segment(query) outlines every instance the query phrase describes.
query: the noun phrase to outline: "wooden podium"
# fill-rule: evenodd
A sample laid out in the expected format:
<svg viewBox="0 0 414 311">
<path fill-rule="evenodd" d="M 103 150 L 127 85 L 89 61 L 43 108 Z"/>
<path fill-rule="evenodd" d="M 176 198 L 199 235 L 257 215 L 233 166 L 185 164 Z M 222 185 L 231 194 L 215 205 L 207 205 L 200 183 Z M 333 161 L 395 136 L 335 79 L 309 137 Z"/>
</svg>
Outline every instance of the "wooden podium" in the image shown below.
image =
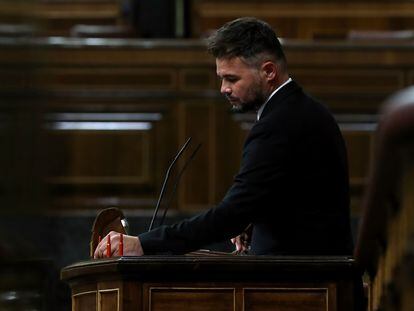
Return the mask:
<svg viewBox="0 0 414 311">
<path fill-rule="evenodd" d="M 143 257 L 121 257 L 80 262 L 64 268 L 61 273 L 62 280 L 70 284 L 72 292 L 72 310 L 76 311 L 97 310 L 102 311 L 125 310 L 184 311 L 188 310 L 213 311 L 229 310 L 240 311 L 272 310 L 283 311 L 345 311 L 356 310 L 356 294 L 360 287 L 360 277 L 353 259 L 346 257 L 306 257 L 230 256 L 209 257 L 205 256 L 145 256 Z"/>
</svg>

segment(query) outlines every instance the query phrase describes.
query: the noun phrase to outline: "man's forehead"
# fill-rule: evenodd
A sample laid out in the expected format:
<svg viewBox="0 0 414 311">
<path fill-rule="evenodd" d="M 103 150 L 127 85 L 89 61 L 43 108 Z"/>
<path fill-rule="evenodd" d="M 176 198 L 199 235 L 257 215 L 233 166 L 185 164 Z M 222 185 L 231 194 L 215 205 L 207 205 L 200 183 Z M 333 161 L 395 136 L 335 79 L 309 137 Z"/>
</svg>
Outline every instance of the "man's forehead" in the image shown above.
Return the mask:
<svg viewBox="0 0 414 311">
<path fill-rule="evenodd" d="M 227 66 L 238 65 L 244 62 L 241 57 L 224 57 L 220 58 L 216 58 L 216 65 L 219 66 Z"/>
<path fill-rule="evenodd" d="M 246 63 L 239 57 L 234 57 L 230 58 L 216 58 L 216 69 L 217 75 L 222 76 L 222 75 L 231 74 L 235 74 L 246 69 L 248 67 Z"/>
</svg>

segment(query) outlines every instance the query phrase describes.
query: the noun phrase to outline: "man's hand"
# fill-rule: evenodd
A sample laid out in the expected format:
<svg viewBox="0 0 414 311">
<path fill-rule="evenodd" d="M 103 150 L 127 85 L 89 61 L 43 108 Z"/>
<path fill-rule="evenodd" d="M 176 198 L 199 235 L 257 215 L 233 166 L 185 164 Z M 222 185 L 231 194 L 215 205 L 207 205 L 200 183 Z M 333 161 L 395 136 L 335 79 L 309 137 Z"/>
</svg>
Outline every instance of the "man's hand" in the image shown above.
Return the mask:
<svg viewBox="0 0 414 311">
<path fill-rule="evenodd" d="M 235 245 L 237 254 L 238 253 L 244 253 L 248 251 L 249 249 L 249 243 L 247 235 L 244 231 L 243 233 L 234 238 L 231 239 L 231 242 Z"/>
<path fill-rule="evenodd" d="M 250 249 L 250 245 L 252 230 L 253 227 L 250 223 L 246 228 L 241 234 L 236 237 L 231 239 L 231 241 L 236 247 L 235 253 L 239 254 L 241 253 L 245 253 Z"/>
<path fill-rule="evenodd" d="M 120 233 L 113 231 L 111 231 L 108 235 L 103 238 L 96 248 L 94 254 L 94 258 L 103 258 L 107 257 L 107 246 L 108 236 L 110 236 L 111 248 L 110 257 L 115 256 L 120 256 L 120 252 L 119 248 L 120 242 Z M 144 254 L 139 238 L 136 236 L 123 235 L 123 256 L 140 256 L 144 255 Z"/>
</svg>

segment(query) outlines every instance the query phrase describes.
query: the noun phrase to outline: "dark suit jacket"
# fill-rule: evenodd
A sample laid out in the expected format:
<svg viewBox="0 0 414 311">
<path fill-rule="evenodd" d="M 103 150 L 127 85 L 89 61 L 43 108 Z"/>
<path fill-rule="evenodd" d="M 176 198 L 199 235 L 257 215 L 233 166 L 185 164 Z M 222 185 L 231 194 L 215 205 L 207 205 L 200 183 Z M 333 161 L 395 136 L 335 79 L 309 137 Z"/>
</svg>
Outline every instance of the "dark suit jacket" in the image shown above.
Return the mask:
<svg viewBox="0 0 414 311">
<path fill-rule="evenodd" d="M 236 236 L 241 233 L 249 223 L 253 223 L 252 244 L 252 253 L 259 255 L 265 254 L 314 255 L 352 255 L 349 209 L 349 187 L 347 161 L 345 145 L 337 124 L 326 108 L 304 93 L 293 80 L 277 92 L 267 104 L 258 122 L 253 126 L 244 145 L 241 166 L 232 186 L 220 204 L 192 218 L 170 226 L 164 226 L 139 236 L 145 254 L 164 253 L 180 254 L 197 249 L 207 244 Z"/>
</svg>

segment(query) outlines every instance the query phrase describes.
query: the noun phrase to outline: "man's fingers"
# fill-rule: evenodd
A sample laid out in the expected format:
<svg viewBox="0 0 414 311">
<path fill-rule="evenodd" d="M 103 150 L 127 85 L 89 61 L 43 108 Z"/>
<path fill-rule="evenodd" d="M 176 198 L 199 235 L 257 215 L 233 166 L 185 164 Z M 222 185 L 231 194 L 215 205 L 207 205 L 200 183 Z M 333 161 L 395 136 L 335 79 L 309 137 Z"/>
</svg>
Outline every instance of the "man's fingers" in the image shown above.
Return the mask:
<svg viewBox="0 0 414 311">
<path fill-rule="evenodd" d="M 96 248 L 96 249 L 94 253 L 94 258 L 96 259 L 98 258 L 102 258 L 104 253 L 102 250 L 103 249 L 102 244 L 101 242 Z M 105 247 L 106 249 L 106 246 Z"/>
<path fill-rule="evenodd" d="M 98 258 L 98 255 L 99 243 L 94 252 L 94 254 L 93 258 L 96 259 Z"/>
<path fill-rule="evenodd" d="M 237 236 L 235 239 L 235 244 L 237 252 L 238 250 L 239 252 L 242 246 L 242 243 L 240 237 L 241 236 Z"/>
<path fill-rule="evenodd" d="M 111 231 L 105 236 L 97 246 L 94 253 L 94 259 L 108 257 L 107 254 L 107 247 L 108 237 L 110 236 L 111 245 L 110 252 L 110 257 L 114 254 L 117 247 L 119 238 L 117 233 L 113 231 Z"/>
<path fill-rule="evenodd" d="M 95 259 L 103 257 L 102 246 L 103 248 L 102 244 L 103 246 L 103 242 L 101 241 L 96 248 L 94 253 L 94 257 Z M 106 245 L 106 242 L 105 243 Z"/>
<path fill-rule="evenodd" d="M 237 251 L 240 251 L 246 249 L 246 242 L 241 235 L 240 235 L 236 237 L 231 239 L 232 244 L 234 244 L 236 248 Z"/>
<path fill-rule="evenodd" d="M 243 232 L 243 233 L 234 238 L 231 239 L 231 241 L 235 246 L 237 254 L 238 253 L 244 252 L 248 250 L 249 248 L 249 236 L 247 233 Z"/>
<path fill-rule="evenodd" d="M 106 243 L 105 239 L 104 238 L 103 240 L 101 240 L 97 246 L 94 252 L 94 258 L 97 259 L 95 258 L 99 258 L 101 257 L 101 253 L 100 251 L 103 243 L 107 244 Z"/>
</svg>

